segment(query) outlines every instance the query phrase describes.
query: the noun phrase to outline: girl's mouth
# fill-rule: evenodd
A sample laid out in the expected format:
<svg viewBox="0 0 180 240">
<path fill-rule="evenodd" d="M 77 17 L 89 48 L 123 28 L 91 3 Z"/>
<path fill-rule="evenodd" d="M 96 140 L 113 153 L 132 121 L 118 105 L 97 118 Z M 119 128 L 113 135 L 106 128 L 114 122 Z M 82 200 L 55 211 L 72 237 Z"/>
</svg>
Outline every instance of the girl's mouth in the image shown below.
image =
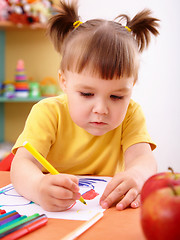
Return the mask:
<svg viewBox="0 0 180 240">
<path fill-rule="evenodd" d="M 93 125 L 102 126 L 107 125 L 107 123 L 103 122 L 89 122 Z"/>
</svg>

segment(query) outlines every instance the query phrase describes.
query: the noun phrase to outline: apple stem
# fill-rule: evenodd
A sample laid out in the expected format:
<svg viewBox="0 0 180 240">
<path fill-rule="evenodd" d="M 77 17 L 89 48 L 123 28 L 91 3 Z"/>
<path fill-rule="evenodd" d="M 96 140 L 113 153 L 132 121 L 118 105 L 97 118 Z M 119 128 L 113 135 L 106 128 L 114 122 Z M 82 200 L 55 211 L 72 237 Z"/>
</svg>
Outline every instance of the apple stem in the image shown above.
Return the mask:
<svg viewBox="0 0 180 240">
<path fill-rule="evenodd" d="M 170 184 L 169 185 L 169 186 L 172 190 L 175 196 L 178 196 L 178 194 L 174 187 L 174 185 Z"/>
<path fill-rule="evenodd" d="M 171 174 L 175 174 L 174 171 L 172 167 L 168 167 L 168 171 L 169 170 L 173 173 Z"/>
<path fill-rule="evenodd" d="M 168 167 L 168 170 L 170 170 L 174 177 L 174 179 L 177 179 L 177 177 L 173 169 L 174 168 Z"/>
</svg>

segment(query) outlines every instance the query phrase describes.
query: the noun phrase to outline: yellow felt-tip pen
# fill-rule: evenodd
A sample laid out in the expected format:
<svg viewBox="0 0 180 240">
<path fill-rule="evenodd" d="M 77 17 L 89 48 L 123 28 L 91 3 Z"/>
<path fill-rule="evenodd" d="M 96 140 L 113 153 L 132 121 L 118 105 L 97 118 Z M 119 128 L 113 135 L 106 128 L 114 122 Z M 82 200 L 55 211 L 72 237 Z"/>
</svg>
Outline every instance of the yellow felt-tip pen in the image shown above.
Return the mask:
<svg viewBox="0 0 180 240">
<path fill-rule="evenodd" d="M 32 146 L 29 142 L 25 141 L 23 144 L 23 148 L 24 146 L 38 161 L 45 169 L 53 175 L 59 174 L 59 173 L 45 158 Z M 82 196 L 81 196 L 79 200 L 80 201 L 84 204 L 86 205 L 86 203 Z"/>
</svg>

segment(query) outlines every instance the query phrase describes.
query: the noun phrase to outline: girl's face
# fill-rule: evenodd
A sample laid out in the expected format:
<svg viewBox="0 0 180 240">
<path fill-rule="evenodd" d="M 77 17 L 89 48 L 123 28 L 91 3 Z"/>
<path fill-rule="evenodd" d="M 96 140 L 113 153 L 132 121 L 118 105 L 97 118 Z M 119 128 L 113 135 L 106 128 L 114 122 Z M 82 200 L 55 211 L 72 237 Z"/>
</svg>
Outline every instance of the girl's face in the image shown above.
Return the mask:
<svg viewBox="0 0 180 240">
<path fill-rule="evenodd" d="M 84 129 L 91 134 L 96 136 L 100 136 L 114 129 L 120 125 L 124 119 L 128 107 L 132 92 L 134 81 L 134 77 L 108 80 L 106 80 L 92 76 L 88 73 L 84 72 L 80 74 L 68 71 L 67 71 L 62 75 L 60 77 L 60 84 L 62 89 L 67 95 L 70 115 L 73 121 L 80 127 Z"/>
</svg>

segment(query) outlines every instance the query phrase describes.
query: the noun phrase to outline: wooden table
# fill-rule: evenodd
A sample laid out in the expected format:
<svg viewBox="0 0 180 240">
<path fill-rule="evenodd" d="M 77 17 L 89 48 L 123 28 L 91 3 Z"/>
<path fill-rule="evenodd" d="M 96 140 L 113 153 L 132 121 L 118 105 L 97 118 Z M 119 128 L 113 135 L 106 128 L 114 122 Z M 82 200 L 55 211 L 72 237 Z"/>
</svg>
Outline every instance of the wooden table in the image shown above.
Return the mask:
<svg viewBox="0 0 180 240">
<path fill-rule="evenodd" d="M 117 211 L 114 207 L 105 211 L 102 219 L 100 220 L 93 226 L 81 235 L 78 239 L 91 240 L 134 240 L 145 240 L 141 227 L 140 222 L 140 209 L 128 209 L 121 211 Z M 41 240 L 39 239 L 48 240 L 59 240 L 66 235 L 81 225 L 84 221 L 67 220 L 59 219 L 48 219 L 47 225 L 21 238 L 23 240 Z M 9 172 L 4 172 L 0 171 L 0 188 L 10 183 L 10 176 Z"/>
</svg>

